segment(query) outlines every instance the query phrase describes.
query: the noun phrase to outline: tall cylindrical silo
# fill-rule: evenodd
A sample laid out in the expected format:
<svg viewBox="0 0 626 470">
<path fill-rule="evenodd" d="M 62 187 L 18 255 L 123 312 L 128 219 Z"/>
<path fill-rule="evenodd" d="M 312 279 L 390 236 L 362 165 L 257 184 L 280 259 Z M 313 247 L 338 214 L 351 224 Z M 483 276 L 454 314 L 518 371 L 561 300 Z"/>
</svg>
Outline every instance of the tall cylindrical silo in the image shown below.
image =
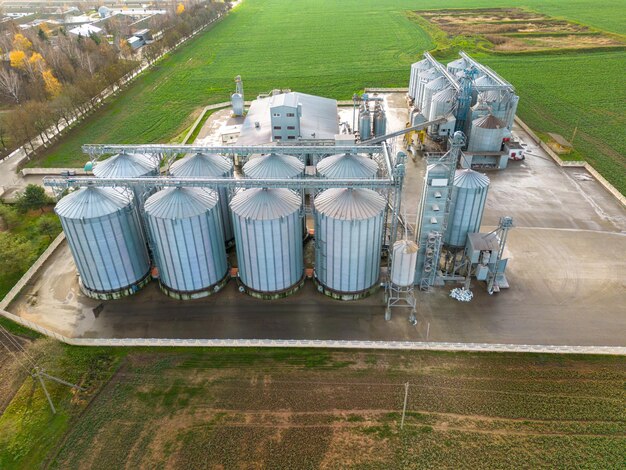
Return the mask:
<svg viewBox="0 0 626 470">
<path fill-rule="evenodd" d="M 146 201 L 144 209 L 145 215 L 152 239 L 159 272 L 159 277 L 162 290 L 170 296 L 179 299 L 188 299 L 204 297 L 218 291 L 228 280 L 228 269 L 223 230 L 217 192 L 200 188 L 170 187 L 157 192 Z"/>
<path fill-rule="evenodd" d="M 377 176 L 378 168 L 377 162 L 369 158 L 356 154 L 337 154 L 325 158 L 318 163 L 316 169 L 318 176 L 332 179 L 355 178 L 363 179 L 374 178 Z"/>
<path fill-rule="evenodd" d="M 418 253 L 418 244 L 411 240 L 403 239 L 395 242 L 392 249 L 391 282 L 395 285 L 401 287 L 407 287 L 414 284 L 415 272 Z"/>
<path fill-rule="evenodd" d="M 274 178 L 294 178 L 302 176 L 306 166 L 296 157 L 288 155 L 272 153 L 273 154 L 258 157 L 250 159 L 243 167 L 244 176 L 251 178 L 263 179 Z"/>
<path fill-rule="evenodd" d="M 421 104 L 421 112 L 425 117 L 430 115 L 430 111 L 433 95 L 438 92 L 448 87 L 449 83 L 447 79 L 443 77 L 439 77 L 424 85 L 423 94 Z"/>
<path fill-rule="evenodd" d="M 372 136 L 372 126 L 370 112 L 366 105 L 364 108 L 362 108 L 359 114 L 359 130 L 360 138 L 362 141 L 370 139 Z"/>
<path fill-rule="evenodd" d="M 411 65 L 411 71 L 409 85 L 409 90 L 408 94 L 410 98 L 415 99 L 417 91 L 418 86 L 419 74 L 422 72 L 432 68 L 431 64 L 426 58 Z"/>
<path fill-rule="evenodd" d="M 453 187 L 449 220 L 446 232 L 444 236 L 444 243 L 449 246 L 456 247 L 461 247 L 465 246 L 468 233 L 479 232 L 490 182 L 487 176 L 470 169 L 456 170 Z"/>
<path fill-rule="evenodd" d="M 330 296 L 346 300 L 359 298 L 368 295 L 378 287 L 384 215 L 386 204 L 385 198 L 373 190 L 360 188 L 349 189 L 341 188 L 333 188 L 322 192 L 314 199 L 315 227 L 315 276 L 321 291 Z"/>
<path fill-rule="evenodd" d="M 114 188 L 86 187 L 71 193 L 61 199 L 54 209 L 59 217 L 77 268 L 79 273 L 81 290 L 89 297 L 106 300 L 132 294 L 149 281 L 150 262 L 141 226 L 131 193 L 126 190 Z"/>
<path fill-rule="evenodd" d="M 501 150 L 502 142 L 506 127 L 504 123 L 491 114 L 489 114 L 472 121 L 467 153 L 488 152 L 497 152 Z"/>
<path fill-rule="evenodd" d="M 233 165 L 231 160 L 216 154 L 204 153 L 197 153 L 178 160 L 171 165 L 170 172 L 174 177 L 203 177 L 207 178 L 222 177 L 232 177 Z M 234 238 L 232 226 L 232 219 L 229 207 L 229 192 L 227 187 L 222 187 L 218 189 L 219 203 L 223 226 L 224 236 L 226 243 L 231 243 Z"/>
<path fill-rule="evenodd" d="M 441 117 L 444 117 L 451 114 L 457 103 L 457 91 L 452 87 L 448 87 L 434 94 L 431 103 L 428 120 L 431 121 Z M 438 127 L 438 125 L 434 125 L 429 128 L 429 133 L 434 133 Z"/>
<path fill-rule="evenodd" d="M 300 196 L 291 190 L 283 188 L 251 188 L 240 192 L 231 199 L 231 209 L 233 217 L 239 276 L 243 289 L 253 296 L 266 299 L 281 297 L 290 294 L 299 288 L 303 282 L 304 267 L 302 241 L 301 200 Z"/>
<path fill-rule="evenodd" d="M 418 107 L 420 107 L 420 113 L 424 114 L 421 108 L 421 104 L 423 100 L 424 90 L 425 85 L 431 81 L 436 79 L 442 76 L 441 72 L 437 68 L 433 67 L 420 72 L 417 82 L 417 87 L 415 99 L 415 102 Z"/>
</svg>

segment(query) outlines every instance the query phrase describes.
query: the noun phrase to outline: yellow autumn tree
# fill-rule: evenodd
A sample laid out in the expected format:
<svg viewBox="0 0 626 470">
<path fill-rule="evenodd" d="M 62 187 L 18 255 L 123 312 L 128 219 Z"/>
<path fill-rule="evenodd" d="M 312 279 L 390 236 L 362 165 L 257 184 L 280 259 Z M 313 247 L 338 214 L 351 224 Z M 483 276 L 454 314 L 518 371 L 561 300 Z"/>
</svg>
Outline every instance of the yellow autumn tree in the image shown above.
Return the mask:
<svg viewBox="0 0 626 470">
<path fill-rule="evenodd" d="M 185 7 L 183 3 L 179 3 L 177 6 L 176 10 L 176 14 L 179 15 L 180 15 L 185 11 Z"/>
<path fill-rule="evenodd" d="M 61 84 L 50 69 L 47 69 L 42 72 L 42 78 L 44 82 L 45 89 L 48 94 L 51 98 L 55 98 L 60 94 L 62 90 L 62 86 Z"/>
<path fill-rule="evenodd" d="M 34 52 L 31 56 L 28 61 L 34 68 L 35 69 L 43 70 L 45 67 L 45 61 L 42 55 L 36 52 Z"/>
<path fill-rule="evenodd" d="M 10 63 L 11 67 L 16 68 L 22 69 L 25 67 L 27 59 L 24 51 L 20 50 L 12 50 L 9 54 Z"/>
<path fill-rule="evenodd" d="M 32 43 L 23 35 L 19 33 L 14 34 L 13 43 L 14 48 L 18 50 L 25 51 L 29 50 L 32 46 Z"/>
</svg>

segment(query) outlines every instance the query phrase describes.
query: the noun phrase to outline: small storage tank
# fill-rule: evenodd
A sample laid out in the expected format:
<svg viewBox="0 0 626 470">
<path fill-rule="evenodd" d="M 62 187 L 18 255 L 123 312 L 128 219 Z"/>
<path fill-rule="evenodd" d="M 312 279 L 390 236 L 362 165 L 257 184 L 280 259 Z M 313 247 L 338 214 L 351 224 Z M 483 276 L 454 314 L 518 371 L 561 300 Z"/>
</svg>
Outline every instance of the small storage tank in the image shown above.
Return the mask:
<svg viewBox="0 0 626 470">
<path fill-rule="evenodd" d="M 372 137 L 372 130 L 370 113 L 368 108 L 364 106 L 361 110 L 359 114 L 359 132 L 361 141 L 367 140 Z"/>
<path fill-rule="evenodd" d="M 421 105 L 423 100 L 424 90 L 424 86 L 431 81 L 438 78 L 442 76 L 441 72 L 436 68 L 433 67 L 424 71 L 419 74 L 416 93 L 415 100 L 416 105 L 420 107 L 420 113 L 424 114 L 423 110 L 421 109 Z"/>
<path fill-rule="evenodd" d="M 265 179 L 272 178 L 295 178 L 303 176 L 305 165 L 296 157 L 288 155 L 273 153 L 269 155 L 253 158 L 244 164 L 243 171 L 245 176 L 251 178 Z"/>
<path fill-rule="evenodd" d="M 478 118 L 472 121 L 471 129 L 467 153 L 490 152 L 497 152 L 501 150 L 502 142 L 506 127 L 504 123 L 489 113 L 488 115 Z"/>
<path fill-rule="evenodd" d="M 465 246 L 468 233 L 479 232 L 490 182 L 487 176 L 470 169 L 456 170 L 453 186 L 449 220 L 446 232 L 444 236 L 444 243 L 453 247 L 460 247 Z"/>
<path fill-rule="evenodd" d="M 100 178 L 136 177 L 153 176 L 158 175 L 159 166 L 157 160 L 151 156 L 146 154 L 130 153 L 123 152 L 112 156 L 103 161 L 97 162 L 93 168 L 93 173 L 95 177 Z"/>
<path fill-rule="evenodd" d="M 105 300 L 113 299 L 132 294 L 149 281 L 150 262 L 145 241 L 136 209 L 133 203 L 133 197 L 131 191 L 114 188 L 86 187 L 71 193 L 61 199 L 54 208 L 59 217 L 79 274 L 81 290 L 89 297 Z"/>
<path fill-rule="evenodd" d="M 239 93 L 233 93 L 231 96 L 231 103 L 233 111 L 233 115 L 236 116 L 243 116 L 244 112 L 244 100 L 243 96 Z"/>
<path fill-rule="evenodd" d="M 429 116 L 430 110 L 431 105 L 434 94 L 448 87 L 449 83 L 447 79 L 443 77 L 440 77 L 435 79 L 424 85 L 423 95 L 421 103 L 421 111 L 424 116 Z"/>
<path fill-rule="evenodd" d="M 461 57 L 461 58 L 455 60 L 447 64 L 447 69 L 451 74 L 455 75 L 460 72 L 462 72 L 470 66 L 470 65 L 465 59 Z"/>
<path fill-rule="evenodd" d="M 196 153 L 176 161 L 170 166 L 170 172 L 172 176 L 184 178 L 189 177 L 202 177 L 206 178 L 223 177 L 228 177 L 232 176 L 233 166 L 231 160 L 216 154 L 204 153 Z M 229 207 L 229 192 L 227 187 L 222 187 L 218 189 L 219 203 L 223 228 L 224 236 L 226 243 L 231 243 L 234 238 L 232 226 L 232 220 Z"/>
<path fill-rule="evenodd" d="M 382 108 L 378 108 L 374 115 L 374 136 L 378 137 L 386 134 L 386 116 L 384 111 Z"/>
<path fill-rule="evenodd" d="M 302 240 L 302 201 L 299 195 L 289 189 L 281 188 L 252 188 L 240 192 L 232 198 L 230 205 L 233 217 L 239 276 L 243 290 L 256 297 L 267 299 L 282 297 L 294 292 L 302 285 L 304 272 Z"/>
<path fill-rule="evenodd" d="M 216 192 L 201 188 L 181 187 L 170 187 L 157 192 L 147 199 L 144 208 L 145 215 L 154 246 L 154 253 L 159 271 L 161 289 L 170 296 L 179 299 L 190 299 L 203 297 L 219 290 L 227 281 L 228 268 L 218 196 Z"/>
<path fill-rule="evenodd" d="M 411 65 L 411 71 L 409 85 L 409 90 L 408 94 L 410 98 L 415 99 L 416 95 L 418 82 L 420 73 L 431 68 L 432 67 L 430 63 L 426 58 Z"/>
<path fill-rule="evenodd" d="M 401 287 L 410 287 L 414 282 L 418 251 L 418 244 L 411 240 L 403 239 L 395 242 L 392 249 L 391 282 L 395 285 Z"/>
<path fill-rule="evenodd" d="M 337 154 L 325 158 L 317 164 L 316 169 L 319 176 L 332 179 L 353 178 L 376 178 L 378 170 L 378 165 L 376 161 L 358 154 Z"/>
<path fill-rule="evenodd" d="M 361 298 L 370 294 L 378 287 L 384 215 L 386 204 L 385 198 L 373 190 L 360 188 L 347 189 L 343 188 L 333 188 L 322 192 L 314 199 L 315 229 L 315 275 L 321 291 L 330 296 L 346 300 Z"/>
</svg>

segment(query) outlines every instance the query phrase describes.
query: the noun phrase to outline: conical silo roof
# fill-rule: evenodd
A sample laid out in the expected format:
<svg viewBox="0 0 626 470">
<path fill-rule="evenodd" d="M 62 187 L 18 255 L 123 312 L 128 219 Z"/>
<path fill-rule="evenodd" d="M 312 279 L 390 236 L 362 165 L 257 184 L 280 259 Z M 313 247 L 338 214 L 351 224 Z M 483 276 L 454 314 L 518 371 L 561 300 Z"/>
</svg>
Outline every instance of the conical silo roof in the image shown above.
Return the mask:
<svg viewBox="0 0 626 470">
<path fill-rule="evenodd" d="M 378 165 L 374 160 L 355 154 L 349 154 L 338 154 L 325 158 L 318 163 L 316 169 L 319 174 L 324 177 L 337 179 L 346 178 L 371 178 L 375 177 L 378 171 Z"/>
<path fill-rule="evenodd" d="M 101 178 L 134 177 L 138 177 L 155 174 L 157 167 L 155 163 L 151 161 L 149 156 L 142 154 L 134 154 L 122 152 L 97 163 L 93 168 L 93 172 L 96 177 Z"/>
<path fill-rule="evenodd" d="M 455 101 L 457 97 L 457 91 L 452 87 L 448 87 L 433 95 L 433 101 L 444 102 L 448 102 Z"/>
<path fill-rule="evenodd" d="M 459 69 L 463 69 L 467 68 L 468 64 L 466 60 L 464 58 L 460 58 L 450 62 L 447 64 L 447 68 Z"/>
<path fill-rule="evenodd" d="M 460 188 L 472 189 L 476 189 L 489 186 L 490 182 L 489 178 L 484 174 L 475 171 L 470 169 L 464 169 L 462 170 L 456 170 L 454 180 L 454 186 Z"/>
<path fill-rule="evenodd" d="M 412 64 L 411 67 L 413 68 L 421 71 L 429 69 L 433 67 L 427 59 L 423 59 L 419 61 Z"/>
<path fill-rule="evenodd" d="M 249 218 L 257 220 L 272 220 L 287 216 L 300 209 L 301 201 L 299 196 L 291 190 L 284 188 L 251 188 L 240 192 L 232 198 L 230 205 L 231 210 L 237 217 Z"/>
<path fill-rule="evenodd" d="M 334 219 L 343 220 L 362 220 L 377 216 L 385 209 L 386 203 L 385 199 L 378 193 L 370 189 L 358 188 L 331 188 L 319 194 L 314 201 L 315 210 L 321 214 Z"/>
<path fill-rule="evenodd" d="M 420 79 L 424 79 L 431 80 L 441 76 L 441 72 L 436 68 L 433 67 L 420 73 Z"/>
<path fill-rule="evenodd" d="M 55 211 L 59 217 L 67 219 L 86 219 L 95 218 L 112 214 L 129 205 L 131 200 L 131 195 L 123 193 L 122 191 L 115 188 L 97 187 L 89 186 L 73 192 L 62 198 L 55 207 Z"/>
<path fill-rule="evenodd" d="M 486 115 L 478 118 L 473 121 L 473 126 L 486 129 L 501 129 L 507 127 L 502 121 L 491 114 Z"/>
<path fill-rule="evenodd" d="M 294 178 L 303 174 L 305 165 L 296 157 L 288 155 L 271 153 L 272 154 L 251 159 L 243 166 L 244 176 L 252 178 Z"/>
<path fill-rule="evenodd" d="M 161 219 L 183 219 L 197 216 L 205 213 L 217 205 L 218 200 L 214 192 L 199 188 L 183 187 L 170 187 L 157 192 L 148 198 L 144 206 L 145 213 L 150 216 Z"/>
<path fill-rule="evenodd" d="M 488 102 L 497 102 L 500 98 L 500 93 L 496 90 L 487 90 L 480 93 L 478 99 L 479 101 Z"/>
<path fill-rule="evenodd" d="M 486 75 L 482 75 L 474 80 L 474 84 L 479 87 L 484 86 L 492 86 L 496 84 L 493 79 Z"/>
<path fill-rule="evenodd" d="M 426 88 L 436 91 L 437 90 L 441 90 L 449 86 L 449 82 L 448 81 L 445 77 L 441 76 L 426 84 L 425 87 Z"/>
<path fill-rule="evenodd" d="M 232 169 L 232 162 L 228 159 L 216 154 L 202 153 L 201 152 L 185 157 L 173 163 L 170 169 L 170 173 L 176 177 L 217 177 L 228 176 Z"/>
</svg>

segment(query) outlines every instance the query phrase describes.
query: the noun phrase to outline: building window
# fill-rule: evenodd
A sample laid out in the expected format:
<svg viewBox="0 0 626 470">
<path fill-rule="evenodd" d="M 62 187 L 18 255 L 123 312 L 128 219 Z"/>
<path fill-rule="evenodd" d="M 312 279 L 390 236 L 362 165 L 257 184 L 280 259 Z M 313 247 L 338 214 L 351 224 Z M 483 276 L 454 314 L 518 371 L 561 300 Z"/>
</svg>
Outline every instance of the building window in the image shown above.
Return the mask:
<svg viewBox="0 0 626 470">
<path fill-rule="evenodd" d="M 276 130 L 281 130 L 281 126 L 274 126 L 273 129 Z"/>
<path fill-rule="evenodd" d="M 287 129 L 290 130 L 295 130 L 295 126 L 287 126 Z"/>
<path fill-rule="evenodd" d="M 289 117 L 295 117 L 295 114 L 293 113 L 286 113 L 286 116 Z"/>
<path fill-rule="evenodd" d="M 273 113 L 272 116 L 275 117 L 280 117 L 280 113 Z"/>
<path fill-rule="evenodd" d="M 275 141 L 276 140 L 279 140 L 283 138 L 281 137 L 283 136 L 278 135 L 274 136 Z"/>
<path fill-rule="evenodd" d="M 288 137 L 289 140 L 294 140 L 295 138 L 296 137 L 291 135 L 289 136 Z"/>
</svg>

